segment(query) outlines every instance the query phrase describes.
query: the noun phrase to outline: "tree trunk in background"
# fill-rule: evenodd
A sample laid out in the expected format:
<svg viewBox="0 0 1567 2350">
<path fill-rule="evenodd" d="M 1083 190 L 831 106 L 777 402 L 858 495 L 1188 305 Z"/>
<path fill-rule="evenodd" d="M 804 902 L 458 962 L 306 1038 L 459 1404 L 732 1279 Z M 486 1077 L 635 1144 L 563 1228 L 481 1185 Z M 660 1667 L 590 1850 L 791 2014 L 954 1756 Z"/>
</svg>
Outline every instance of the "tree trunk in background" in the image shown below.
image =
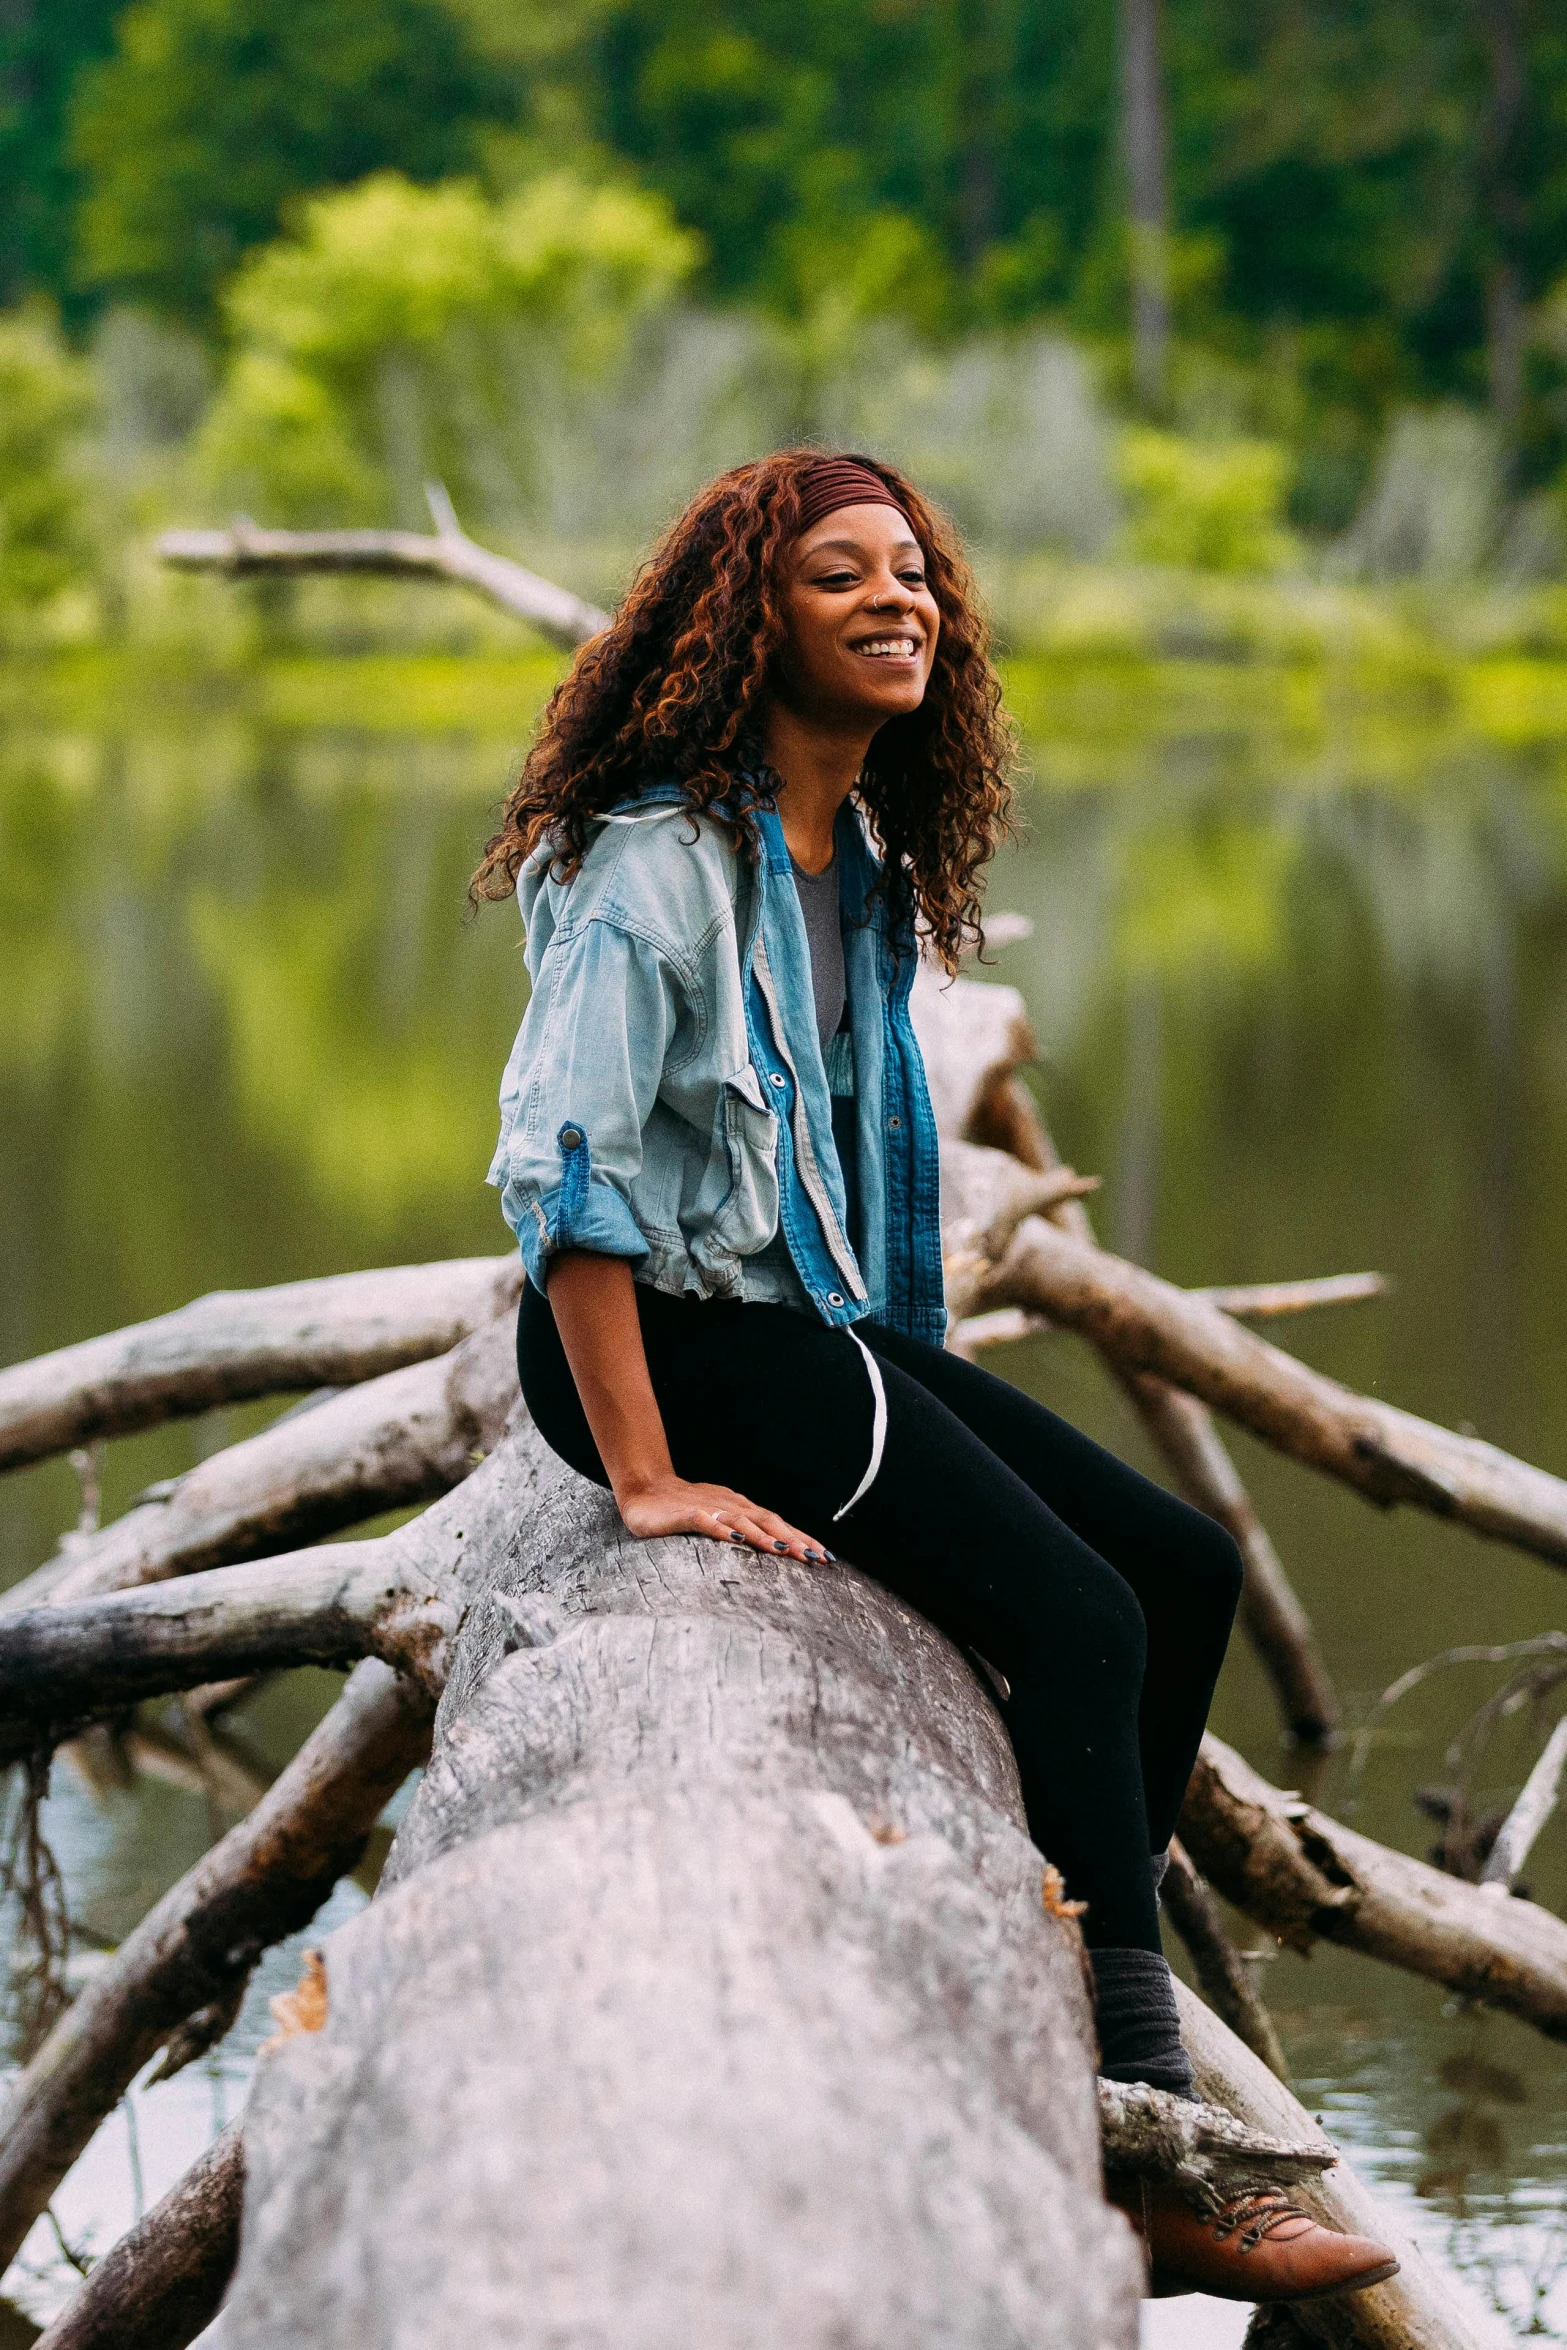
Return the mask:
<svg viewBox="0 0 1567 2350">
<path fill-rule="evenodd" d="M 617 2344 L 617 2350 L 802 2350 L 898 2341 L 979 2350 L 1132 2350 L 1141 2277 L 1128 2230 L 1100 2201 L 1090 2015 L 1077 1928 L 1056 1910 L 1025 1831 L 1007 1736 L 977 1678 L 938 1633 L 851 1569 L 808 1569 L 694 1540 L 633 1541 L 605 1496 L 562 1469 L 525 1428 L 489 1464 L 516 1483 L 515 1538 L 467 1564 L 470 1606 L 438 1722 L 435 1754 L 373 1905 L 326 1943 L 326 2023 L 263 2054 L 246 2120 L 243 2248 L 221 2326 L 223 2350 L 280 2350 L 297 2342 L 380 2350 Z"/>
<path fill-rule="evenodd" d="M 1121 138 L 1127 190 L 1134 389 L 1139 406 L 1148 414 L 1158 414 L 1166 397 L 1169 334 L 1168 219 L 1165 116 L 1161 68 L 1161 0 L 1121 0 L 1119 17 Z"/>
<path fill-rule="evenodd" d="M 1521 245 L 1527 225 L 1527 206 L 1521 182 L 1521 149 L 1527 96 L 1520 0 L 1479 0 L 1480 25 L 1488 55 L 1490 82 L 1480 147 L 1481 197 L 1490 256 L 1485 290 L 1490 402 L 1510 467 L 1516 457 L 1524 397 L 1525 298 Z"/>
</svg>

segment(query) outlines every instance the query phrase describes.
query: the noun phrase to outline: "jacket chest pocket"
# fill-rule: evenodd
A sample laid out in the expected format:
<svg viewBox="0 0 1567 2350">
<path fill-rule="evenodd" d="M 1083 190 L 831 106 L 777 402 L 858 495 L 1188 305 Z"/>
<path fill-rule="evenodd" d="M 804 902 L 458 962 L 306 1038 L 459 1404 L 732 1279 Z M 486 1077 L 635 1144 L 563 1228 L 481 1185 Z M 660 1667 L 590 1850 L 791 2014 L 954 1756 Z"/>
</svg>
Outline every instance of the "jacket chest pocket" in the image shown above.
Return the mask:
<svg viewBox="0 0 1567 2350">
<path fill-rule="evenodd" d="M 723 1082 L 722 1116 L 729 1185 L 727 1196 L 714 1218 L 715 1234 L 736 1254 L 749 1255 L 763 1247 L 777 1229 L 779 1210 L 777 1167 L 778 1123 L 753 1067 L 748 1063 Z"/>
</svg>

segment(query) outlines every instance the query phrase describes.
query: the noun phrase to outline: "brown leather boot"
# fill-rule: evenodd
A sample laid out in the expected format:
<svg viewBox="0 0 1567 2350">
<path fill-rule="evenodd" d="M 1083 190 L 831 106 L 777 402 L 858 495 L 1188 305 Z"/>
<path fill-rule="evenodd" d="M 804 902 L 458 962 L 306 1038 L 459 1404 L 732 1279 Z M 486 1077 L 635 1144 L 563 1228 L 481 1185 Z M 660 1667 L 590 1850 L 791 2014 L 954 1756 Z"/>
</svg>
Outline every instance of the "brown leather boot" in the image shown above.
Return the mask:
<svg viewBox="0 0 1567 2350">
<path fill-rule="evenodd" d="M 1194 2210 L 1176 2188 L 1125 2178 L 1107 2182 L 1107 2197 L 1126 2213 L 1145 2242 L 1154 2297 L 1194 2290 L 1246 2302 L 1293 2301 L 1364 2289 L 1396 2274 L 1400 2263 L 1388 2248 L 1364 2237 L 1339 2234 L 1323 2226 L 1276 2190 L 1262 2189 L 1240 2193 L 1212 2215 Z"/>
</svg>

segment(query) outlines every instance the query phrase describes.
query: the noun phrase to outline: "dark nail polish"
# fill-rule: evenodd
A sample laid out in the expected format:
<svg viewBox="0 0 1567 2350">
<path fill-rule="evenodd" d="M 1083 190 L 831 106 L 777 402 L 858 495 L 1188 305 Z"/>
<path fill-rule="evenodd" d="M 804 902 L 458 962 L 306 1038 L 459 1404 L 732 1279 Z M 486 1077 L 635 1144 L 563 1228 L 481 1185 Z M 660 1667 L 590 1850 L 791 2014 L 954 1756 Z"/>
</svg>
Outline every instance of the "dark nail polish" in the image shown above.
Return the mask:
<svg viewBox="0 0 1567 2350">
<path fill-rule="evenodd" d="M 823 1556 L 827 1563 L 838 1563 L 836 1555 L 830 1551 L 824 1551 Z"/>
<path fill-rule="evenodd" d="M 773 1542 L 773 1550 L 778 1553 L 787 1553 L 789 1545 L 784 1540 L 778 1539 Z"/>
</svg>

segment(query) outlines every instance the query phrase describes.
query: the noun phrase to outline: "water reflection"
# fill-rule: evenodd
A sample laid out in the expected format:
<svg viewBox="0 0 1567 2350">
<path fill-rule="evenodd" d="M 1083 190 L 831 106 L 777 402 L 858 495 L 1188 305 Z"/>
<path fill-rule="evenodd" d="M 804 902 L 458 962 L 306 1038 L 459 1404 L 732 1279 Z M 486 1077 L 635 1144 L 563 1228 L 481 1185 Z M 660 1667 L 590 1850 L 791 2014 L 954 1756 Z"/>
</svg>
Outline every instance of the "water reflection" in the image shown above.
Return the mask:
<svg viewBox="0 0 1567 2350">
<path fill-rule="evenodd" d="M 996 878 L 993 902 L 1027 910 L 1036 927 L 996 968 L 1027 995 L 1043 1052 L 1038 1082 L 1060 1144 L 1077 1166 L 1106 1175 L 1105 1223 L 1122 1245 L 1183 1281 L 1253 1280 L 1373 1266 L 1394 1276 L 1392 1298 L 1291 1326 L 1291 1343 L 1335 1375 L 1567 1469 L 1567 1239 L 1559 1215 L 1567 1142 L 1567 758 L 1551 747 L 1488 748 L 1418 724 L 1325 728 L 1318 714 L 1183 707 L 1162 730 L 1125 725 L 1116 702 L 1023 681 L 1038 721 L 1027 836 Z M 0 1359 L 10 1360 L 171 1306 L 203 1289 L 502 1246 L 486 1164 L 497 1074 L 518 1016 L 523 978 L 514 916 L 463 921 L 463 886 L 526 714 L 501 733 L 349 725 L 318 685 L 311 724 L 290 727 L 228 711 L 0 737 Z M 1438 1992 L 1332 1951 L 1270 1964 L 1265 1984 L 1307 2098 L 1522 2326 L 1566 2335 L 1567 2059 L 1517 2024 L 1453 2013 Z M 1533 1638 L 1567 1621 L 1567 1599 L 1551 1570 L 1413 1513 L 1385 1517 L 1239 1438 L 1237 1451 L 1358 1722 L 1397 1674 L 1443 1646 Z M 63 1765 L 47 1813 L 79 1921 L 112 1941 L 205 1846 L 207 1799 L 168 1775 L 96 1790 Z M 1483 1689 L 1439 1676 L 1376 1731 L 1358 1783 L 1336 1757 L 1317 1796 L 1404 1849 L 1425 1851 L 1432 1831 L 1413 1801 Z M 133 2100 L 144 2195 L 156 2195 L 237 2099 L 273 1993 L 297 1975 L 297 1946 L 269 1959 L 220 2055 Z M 1085 1350 L 1051 1336 L 1007 1351 L 997 1365 L 1140 1460 L 1142 1436 Z M 58 2202 L 66 2240 L 102 2249 L 132 2214 L 131 2138 L 116 2115 Z M 79 1506 L 70 1470 L 52 1463 L 0 1486 L 0 1579 L 37 1563 Z M 261 1421 L 268 1406 L 111 1447 L 106 1508 Z M 1238 1650 L 1221 1690 L 1218 1726 L 1271 1774 L 1294 1777 L 1259 1670 Z M 275 1684 L 234 1726 L 275 1769 L 326 1700 L 328 1676 Z M 47 2229 L 11 2290 L 41 2314 L 69 2279 Z M 1567 1902 L 1567 1822 L 1557 1819 L 1529 1865 L 1538 1898 Z"/>
</svg>

